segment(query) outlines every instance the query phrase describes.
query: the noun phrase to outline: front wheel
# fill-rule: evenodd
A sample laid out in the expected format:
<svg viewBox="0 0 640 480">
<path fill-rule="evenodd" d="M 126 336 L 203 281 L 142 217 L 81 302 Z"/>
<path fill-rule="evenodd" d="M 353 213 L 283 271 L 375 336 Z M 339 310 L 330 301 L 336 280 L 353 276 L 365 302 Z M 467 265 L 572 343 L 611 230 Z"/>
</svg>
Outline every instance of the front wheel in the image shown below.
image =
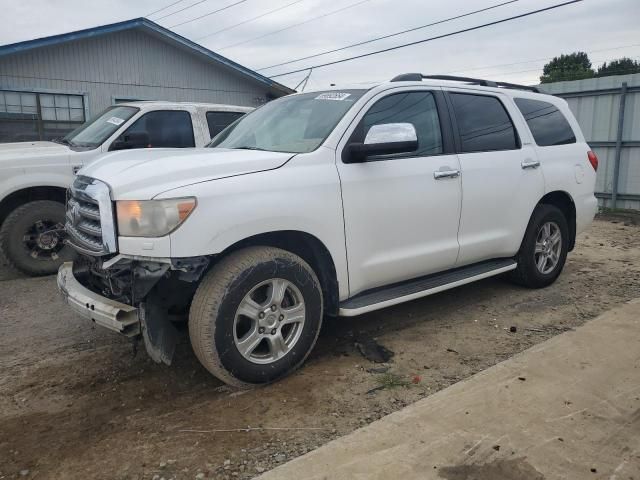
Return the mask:
<svg viewBox="0 0 640 480">
<path fill-rule="evenodd" d="M 567 221 L 561 210 L 552 205 L 541 204 L 536 207 L 532 215 L 519 252 L 516 258 L 518 265 L 511 278 L 517 283 L 532 288 L 541 288 L 552 284 L 560 274 L 564 266 L 568 252 L 569 232 Z"/>
<path fill-rule="evenodd" d="M 73 255 L 71 248 L 64 244 L 65 206 L 56 201 L 42 200 L 27 203 L 17 208 L 7 216 L 0 229 L 0 248 L 10 265 L 28 275 L 35 276 L 46 275 L 55 273 L 63 262 L 72 259 Z"/>
<path fill-rule="evenodd" d="M 242 387 L 268 383 L 287 375 L 302 364 L 314 346 L 321 327 L 323 309 L 321 288 L 316 274 L 303 259 L 287 251 L 270 247 L 250 247 L 230 254 L 210 270 L 196 291 L 189 314 L 189 334 L 195 354 L 206 369 L 226 383 Z"/>
</svg>

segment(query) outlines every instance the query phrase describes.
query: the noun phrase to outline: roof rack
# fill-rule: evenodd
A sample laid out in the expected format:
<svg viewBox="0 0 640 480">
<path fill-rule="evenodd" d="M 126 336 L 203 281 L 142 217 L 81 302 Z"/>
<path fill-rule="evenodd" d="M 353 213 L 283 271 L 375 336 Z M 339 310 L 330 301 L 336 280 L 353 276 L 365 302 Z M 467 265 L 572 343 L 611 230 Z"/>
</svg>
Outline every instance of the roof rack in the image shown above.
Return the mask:
<svg viewBox="0 0 640 480">
<path fill-rule="evenodd" d="M 396 76 L 390 82 L 411 81 L 420 81 L 424 79 L 439 80 L 454 81 L 463 82 L 467 84 L 498 88 L 502 88 L 524 90 L 540 93 L 539 89 L 535 87 L 503 82 L 497 82 L 488 80 L 457 76 L 441 75 L 425 75 L 418 73 L 407 73 Z"/>
</svg>

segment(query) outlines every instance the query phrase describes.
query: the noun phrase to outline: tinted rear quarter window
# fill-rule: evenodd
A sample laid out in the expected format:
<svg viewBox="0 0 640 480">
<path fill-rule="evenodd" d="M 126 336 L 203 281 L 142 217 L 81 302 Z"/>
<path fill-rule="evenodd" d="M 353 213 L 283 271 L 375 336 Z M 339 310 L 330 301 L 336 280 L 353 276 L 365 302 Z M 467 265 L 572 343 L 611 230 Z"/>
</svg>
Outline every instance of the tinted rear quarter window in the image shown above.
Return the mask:
<svg viewBox="0 0 640 480">
<path fill-rule="evenodd" d="M 576 143 L 576 138 L 574 132 L 563 114 L 551 103 L 535 100 L 520 98 L 516 98 L 515 103 L 522 113 L 531 131 L 535 141 L 538 146 L 549 146 Z"/>
<path fill-rule="evenodd" d="M 512 122 L 502 103 L 498 98 L 490 96 L 458 93 L 449 93 L 452 101 L 461 142 L 461 152 L 465 153 L 487 151 L 511 150 L 520 148 L 519 140 Z"/>
<path fill-rule="evenodd" d="M 211 138 L 213 138 L 219 133 L 236 120 L 244 115 L 244 113 L 238 112 L 219 112 L 211 111 L 206 113 L 206 117 Z"/>
</svg>

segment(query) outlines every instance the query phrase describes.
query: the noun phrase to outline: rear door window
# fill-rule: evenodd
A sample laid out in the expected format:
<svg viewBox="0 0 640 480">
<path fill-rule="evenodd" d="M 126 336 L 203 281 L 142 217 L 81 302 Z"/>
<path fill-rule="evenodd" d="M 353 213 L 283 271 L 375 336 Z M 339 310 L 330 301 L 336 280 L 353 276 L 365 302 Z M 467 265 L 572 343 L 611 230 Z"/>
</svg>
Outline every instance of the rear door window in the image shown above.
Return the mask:
<svg viewBox="0 0 640 480">
<path fill-rule="evenodd" d="M 210 136 L 212 139 L 219 133 L 236 120 L 245 114 L 241 112 L 219 112 L 211 111 L 206 113 L 206 117 L 208 125 Z"/>
<path fill-rule="evenodd" d="M 535 141 L 538 146 L 550 146 L 576 143 L 576 137 L 571 127 L 563 114 L 551 103 L 535 100 L 520 98 L 516 98 L 515 103 L 522 113 L 530 129 Z"/>
<path fill-rule="evenodd" d="M 153 111 L 143 115 L 132 125 L 127 130 L 124 135 L 135 133 L 146 133 L 149 139 L 148 148 L 182 148 L 195 147 L 195 143 L 192 122 L 190 113 L 185 111 Z"/>
<path fill-rule="evenodd" d="M 489 151 L 512 150 L 520 148 L 519 140 L 514 126 L 505 108 L 499 99 L 491 96 L 460 93 L 449 93 L 452 101 L 459 133 L 462 153 Z"/>
</svg>

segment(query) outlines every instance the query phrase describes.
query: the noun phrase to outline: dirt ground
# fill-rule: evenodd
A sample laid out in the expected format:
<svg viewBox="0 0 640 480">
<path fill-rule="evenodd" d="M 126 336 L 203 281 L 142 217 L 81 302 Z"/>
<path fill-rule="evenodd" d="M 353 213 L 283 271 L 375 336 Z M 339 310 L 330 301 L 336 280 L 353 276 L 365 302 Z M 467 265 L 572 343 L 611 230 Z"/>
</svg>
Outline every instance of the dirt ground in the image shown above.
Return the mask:
<svg viewBox="0 0 640 480">
<path fill-rule="evenodd" d="M 54 278 L 23 279 L 9 274 L 0 286 L 0 478 L 77 479 L 153 479 L 250 478 L 503 360 L 535 344 L 581 324 L 614 306 L 640 295 L 640 217 L 601 217 L 580 238 L 559 280 L 550 289 L 529 290 L 513 286 L 502 278 L 490 279 L 399 306 L 350 319 L 327 320 L 315 350 L 301 371 L 273 385 L 250 391 L 232 391 L 213 378 L 198 364 L 185 336 L 171 368 L 152 363 L 142 351 L 134 357 L 128 340 L 92 326 L 69 312 L 58 297 Z M 356 345 L 372 337 L 395 354 L 389 363 L 375 364 L 363 357 Z"/>
</svg>

